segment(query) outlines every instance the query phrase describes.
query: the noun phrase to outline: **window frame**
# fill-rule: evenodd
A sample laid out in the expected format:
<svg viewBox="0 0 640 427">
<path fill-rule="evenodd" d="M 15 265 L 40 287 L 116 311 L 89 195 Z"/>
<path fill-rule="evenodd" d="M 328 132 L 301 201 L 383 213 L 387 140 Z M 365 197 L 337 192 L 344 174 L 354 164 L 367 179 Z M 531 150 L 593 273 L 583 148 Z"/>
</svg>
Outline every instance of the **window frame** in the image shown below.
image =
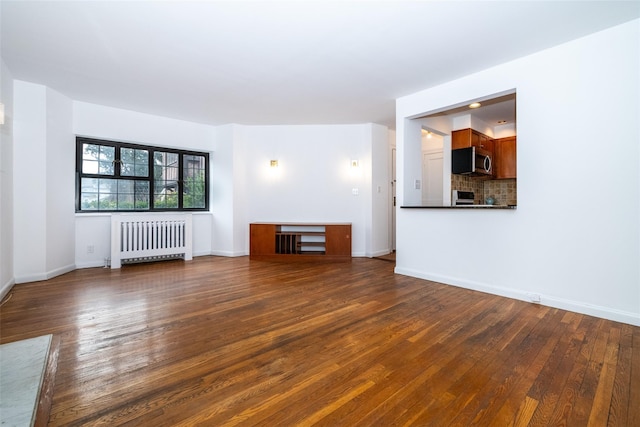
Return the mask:
<svg viewBox="0 0 640 427">
<path fill-rule="evenodd" d="M 209 211 L 209 194 L 210 186 L 209 153 L 190 150 L 184 150 L 171 148 L 100 139 L 76 136 L 76 174 L 75 209 L 76 213 L 97 213 L 114 212 L 118 213 L 137 212 L 196 212 Z M 149 209 L 82 209 L 81 203 L 82 185 L 82 178 L 99 179 L 108 179 L 134 181 L 143 181 L 149 183 Z M 154 167 L 155 152 L 178 154 L 178 208 L 156 208 L 154 190 L 155 186 Z M 205 175 L 204 188 L 205 207 L 187 208 L 183 207 L 184 201 L 184 156 L 204 156 L 204 171 Z M 114 147 L 115 151 L 114 158 L 114 175 L 108 175 L 97 173 L 83 173 L 83 144 L 89 144 Z M 148 177 L 125 175 L 121 175 L 121 148 L 144 150 L 148 151 Z"/>
</svg>

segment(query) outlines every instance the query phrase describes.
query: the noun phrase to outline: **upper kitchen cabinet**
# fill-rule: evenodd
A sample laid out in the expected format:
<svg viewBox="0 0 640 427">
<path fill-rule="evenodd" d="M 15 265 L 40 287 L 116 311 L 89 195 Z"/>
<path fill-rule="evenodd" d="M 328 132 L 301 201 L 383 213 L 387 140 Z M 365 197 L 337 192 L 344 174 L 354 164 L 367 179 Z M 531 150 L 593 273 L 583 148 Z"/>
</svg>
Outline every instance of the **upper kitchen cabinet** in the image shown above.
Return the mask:
<svg viewBox="0 0 640 427">
<path fill-rule="evenodd" d="M 458 130 L 452 132 L 452 149 L 467 148 L 472 147 L 481 148 L 492 153 L 494 152 L 494 142 L 490 137 L 470 128 Z"/>
<path fill-rule="evenodd" d="M 516 163 L 516 136 L 494 139 L 495 179 L 503 179 L 516 178 L 517 176 Z"/>
</svg>

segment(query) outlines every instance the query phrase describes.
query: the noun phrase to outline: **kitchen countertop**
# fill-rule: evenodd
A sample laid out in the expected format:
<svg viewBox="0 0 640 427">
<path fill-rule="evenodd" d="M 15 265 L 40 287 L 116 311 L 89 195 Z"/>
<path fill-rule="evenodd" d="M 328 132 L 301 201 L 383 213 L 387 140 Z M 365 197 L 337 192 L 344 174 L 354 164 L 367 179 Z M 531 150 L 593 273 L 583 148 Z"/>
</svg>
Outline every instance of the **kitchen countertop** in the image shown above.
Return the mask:
<svg viewBox="0 0 640 427">
<path fill-rule="evenodd" d="M 483 205 L 477 204 L 475 205 L 469 205 L 447 206 L 436 206 L 418 205 L 400 206 L 400 208 L 419 209 L 467 209 L 465 210 L 474 209 L 479 209 L 506 210 L 514 210 L 518 207 L 515 205 Z"/>
</svg>

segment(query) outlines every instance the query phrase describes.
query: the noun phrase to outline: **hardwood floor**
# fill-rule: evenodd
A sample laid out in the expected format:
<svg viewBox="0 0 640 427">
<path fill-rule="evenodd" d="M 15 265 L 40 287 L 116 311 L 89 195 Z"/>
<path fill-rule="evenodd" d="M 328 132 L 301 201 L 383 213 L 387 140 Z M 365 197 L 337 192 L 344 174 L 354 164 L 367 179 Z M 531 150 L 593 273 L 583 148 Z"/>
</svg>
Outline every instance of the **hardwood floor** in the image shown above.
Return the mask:
<svg viewBox="0 0 640 427">
<path fill-rule="evenodd" d="M 58 360 L 49 426 L 88 425 L 200 426 L 263 425 L 390 426 L 394 425 L 443 426 L 493 425 L 498 426 L 640 426 L 640 328 L 633 326 L 393 274 L 393 262 L 356 258 L 350 263 L 296 265 L 251 261 L 247 258 L 199 257 L 188 263 L 177 261 L 123 267 L 119 270 L 97 269 L 78 270 L 48 281 L 14 286 L 11 298 L 0 309 L 1 343 L 52 333 L 59 341 Z"/>
</svg>

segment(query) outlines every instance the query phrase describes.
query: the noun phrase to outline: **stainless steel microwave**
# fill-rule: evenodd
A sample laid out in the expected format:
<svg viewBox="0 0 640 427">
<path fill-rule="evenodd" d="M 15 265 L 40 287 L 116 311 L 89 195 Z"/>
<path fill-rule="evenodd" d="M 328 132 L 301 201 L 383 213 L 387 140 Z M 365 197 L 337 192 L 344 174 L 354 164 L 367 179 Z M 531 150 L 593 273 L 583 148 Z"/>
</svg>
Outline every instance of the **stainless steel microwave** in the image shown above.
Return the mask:
<svg viewBox="0 0 640 427">
<path fill-rule="evenodd" d="M 493 175 L 492 164 L 492 156 L 490 152 L 476 147 L 467 147 L 469 148 L 464 148 L 452 150 L 452 173 L 455 174 L 482 175 Z"/>
</svg>

